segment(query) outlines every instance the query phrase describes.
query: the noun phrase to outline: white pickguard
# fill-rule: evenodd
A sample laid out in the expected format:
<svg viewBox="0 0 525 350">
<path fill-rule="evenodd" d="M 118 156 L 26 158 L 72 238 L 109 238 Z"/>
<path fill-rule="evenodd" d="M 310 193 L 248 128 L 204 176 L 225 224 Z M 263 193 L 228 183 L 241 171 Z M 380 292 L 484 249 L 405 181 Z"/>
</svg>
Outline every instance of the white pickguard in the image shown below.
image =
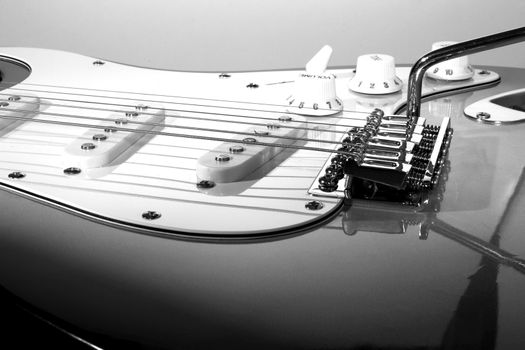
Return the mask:
<svg viewBox="0 0 525 350">
<path fill-rule="evenodd" d="M 314 211 L 306 209 L 304 204 L 314 199 L 307 191 L 330 154 L 306 150 L 284 151 L 241 181 L 219 185 L 209 190 L 197 189 L 196 160 L 222 142 L 165 135 L 147 136 L 121 156 L 102 167 L 87 169 L 78 175 L 65 175 L 63 171 L 68 165 L 65 149 L 84 135 L 88 127 L 25 122 L 0 138 L 0 179 L 8 185 L 112 222 L 134 225 L 155 230 L 212 235 L 246 235 L 291 229 L 317 220 L 338 207 L 340 200 L 335 198 L 321 198 L 324 208 Z M 6 99 L 8 95 L 37 96 L 40 100 L 40 114 L 33 116 L 33 120 L 55 120 L 74 123 L 99 124 L 100 120 L 73 118 L 66 115 L 114 120 L 114 114 L 140 104 L 161 106 L 165 112 L 163 132 L 190 135 L 230 138 L 243 138 L 227 131 L 246 131 L 247 125 L 230 121 L 266 123 L 286 113 L 285 99 L 289 95 L 299 71 L 282 71 L 231 73 L 229 78 L 220 78 L 218 73 L 196 73 L 152 70 L 107 62 L 103 65 L 93 65 L 93 58 L 58 51 L 18 48 L 1 48 L 0 54 L 20 59 L 31 66 L 32 72 L 27 80 L 11 89 L 0 91 L 0 97 Z M 336 85 L 338 96 L 343 100 L 345 112 L 331 117 L 306 117 L 310 130 L 306 136 L 311 140 L 303 146 L 317 147 L 324 146 L 323 140 L 339 141 L 341 135 L 329 132 L 335 130 L 344 131 L 350 126 L 363 126 L 368 111 L 378 106 L 389 114 L 405 101 L 406 85 L 401 93 L 382 97 L 360 95 L 348 91 L 347 82 L 353 73 L 351 69 L 336 69 L 329 71 L 337 76 Z M 425 94 L 459 88 L 455 84 L 426 86 Z M 493 73 L 490 77 L 479 75 L 465 85 L 483 83 L 495 78 Z M 162 216 L 155 220 L 145 220 L 141 215 L 148 211 L 158 212 Z M 397 68 L 397 75 L 406 83 L 410 68 Z M 27 174 L 23 179 L 11 179 L 7 176 L 15 170 Z M 219 133 L 192 129 L 188 130 L 179 127 L 203 128 L 226 131 Z M 257 84 L 259 88 L 246 88 L 251 83 Z M 332 127 L 315 123 L 330 123 Z"/>
</svg>

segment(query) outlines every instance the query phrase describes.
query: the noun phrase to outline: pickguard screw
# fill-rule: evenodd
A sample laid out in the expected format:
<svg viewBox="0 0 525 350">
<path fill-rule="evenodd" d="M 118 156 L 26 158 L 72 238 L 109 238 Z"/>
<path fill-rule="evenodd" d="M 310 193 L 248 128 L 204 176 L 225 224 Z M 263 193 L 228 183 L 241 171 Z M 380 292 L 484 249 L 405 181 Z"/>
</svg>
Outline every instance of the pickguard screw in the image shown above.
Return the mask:
<svg viewBox="0 0 525 350">
<path fill-rule="evenodd" d="M 319 210 L 323 208 L 324 206 L 324 205 L 321 201 L 313 200 L 312 201 L 308 201 L 305 205 L 305 208 L 309 210 Z"/>
<path fill-rule="evenodd" d="M 219 78 L 223 79 L 226 78 L 230 78 L 231 76 L 230 74 L 226 73 L 221 73 L 219 76 Z"/>
<path fill-rule="evenodd" d="M 96 145 L 92 143 L 85 143 L 81 145 L 81 149 L 87 151 L 92 150 L 96 148 Z"/>
<path fill-rule="evenodd" d="M 251 89 L 255 89 L 259 87 L 259 85 L 254 83 L 251 83 L 246 86 L 246 87 Z"/>
<path fill-rule="evenodd" d="M 97 134 L 93 135 L 92 139 L 96 141 L 105 141 L 107 138 L 107 136 L 103 134 Z"/>
<path fill-rule="evenodd" d="M 5 107 L 9 106 L 9 103 L 5 102 L 1 101 L 3 102 L 0 102 L 0 107 Z"/>
<path fill-rule="evenodd" d="M 292 117 L 290 116 L 285 115 L 281 116 L 277 119 L 281 122 L 288 122 L 292 121 Z"/>
<path fill-rule="evenodd" d="M 491 116 L 490 113 L 484 112 L 480 112 L 476 114 L 477 119 L 482 120 L 486 120 L 490 119 Z"/>
<path fill-rule="evenodd" d="M 242 143 L 254 143 L 258 141 L 254 138 L 250 137 L 246 138 L 245 137 L 242 141 L 244 142 Z"/>
<path fill-rule="evenodd" d="M 21 179 L 27 176 L 23 173 L 18 171 L 16 171 L 11 173 L 7 176 L 11 179 Z"/>
<path fill-rule="evenodd" d="M 147 211 L 142 214 L 142 218 L 146 220 L 155 220 L 160 218 L 161 216 L 161 214 L 155 211 Z"/>
<path fill-rule="evenodd" d="M 113 133 L 117 132 L 117 129 L 114 127 L 107 127 L 109 128 L 105 128 L 104 131 L 104 132 L 109 133 Z"/>
<path fill-rule="evenodd" d="M 94 66 L 101 66 L 105 64 L 105 62 L 100 60 L 97 60 L 92 63 Z"/>
<path fill-rule="evenodd" d="M 22 98 L 19 96 L 13 95 L 15 96 L 9 96 L 8 99 L 10 101 L 18 101 Z"/>
<path fill-rule="evenodd" d="M 202 180 L 197 183 L 197 188 L 206 189 L 212 188 L 215 187 L 215 183 L 213 181 L 207 180 Z"/>
<path fill-rule="evenodd" d="M 478 73 L 481 75 L 487 75 L 491 74 L 491 72 L 487 70 L 482 70 Z"/>
<path fill-rule="evenodd" d="M 69 175 L 76 175 L 81 173 L 81 169 L 79 168 L 74 167 L 70 167 L 63 170 L 64 174 Z"/>
</svg>

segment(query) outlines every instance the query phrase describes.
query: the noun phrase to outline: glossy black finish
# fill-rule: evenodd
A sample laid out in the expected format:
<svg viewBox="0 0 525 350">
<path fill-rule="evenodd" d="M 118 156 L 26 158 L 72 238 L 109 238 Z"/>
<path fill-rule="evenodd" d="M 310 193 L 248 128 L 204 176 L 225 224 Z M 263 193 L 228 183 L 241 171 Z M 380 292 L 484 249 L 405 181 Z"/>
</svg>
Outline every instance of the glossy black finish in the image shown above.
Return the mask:
<svg viewBox="0 0 525 350">
<path fill-rule="evenodd" d="M 525 124 L 498 126 L 476 123 L 462 115 L 463 106 L 485 97 L 523 86 L 525 70 L 492 68 L 502 75 L 502 84 L 487 90 L 454 95 L 425 103 L 421 113 L 430 120 L 451 116 L 454 130 L 447 175 L 426 206 L 418 209 L 367 202 L 355 202 L 325 226 L 280 240 L 230 244 L 193 242 L 163 238 L 124 231 L 79 217 L 5 191 L 0 191 L 0 283 L 8 290 L 85 338 L 107 348 L 134 347 L 165 349 L 283 349 L 519 349 L 525 346 L 523 327 L 525 323 L 525 275 L 519 267 L 525 256 L 524 218 L 525 192 L 523 181 Z"/>
</svg>

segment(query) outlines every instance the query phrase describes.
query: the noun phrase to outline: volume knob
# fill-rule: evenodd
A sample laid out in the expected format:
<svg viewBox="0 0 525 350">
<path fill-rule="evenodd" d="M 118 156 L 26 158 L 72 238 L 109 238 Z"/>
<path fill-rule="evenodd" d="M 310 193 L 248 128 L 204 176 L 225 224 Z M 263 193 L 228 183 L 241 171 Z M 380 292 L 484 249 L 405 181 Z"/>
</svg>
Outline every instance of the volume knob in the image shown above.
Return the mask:
<svg viewBox="0 0 525 350">
<path fill-rule="evenodd" d="M 296 79 L 292 95 L 287 98 L 287 102 L 289 106 L 288 111 L 297 114 L 313 116 L 325 116 L 335 114 L 339 112 L 343 109 L 343 103 L 336 95 L 335 75 L 326 73 L 326 68 L 332 53 L 332 48 L 326 44 L 306 65 L 306 71 Z"/>
<path fill-rule="evenodd" d="M 442 62 L 430 67 L 427 71 L 426 75 L 429 77 L 440 80 L 451 81 L 466 80 L 472 78 L 474 71 L 469 62 L 468 56 L 463 56 Z M 437 42 L 432 45 L 432 51 L 448 46 L 458 43 L 451 41 L 440 41 L 442 42 Z"/>
<path fill-rule="evenodd" d="M 348 86 L 350 89 L 356 92 L 368 94 L 388 94 L 398 92 L 402 87 L 402 80 L 396 76 L 395 65 L 395 61 L 392 56 L 383 54 L 368 54 L 357 57 L 356 73 L 353 78 L 349 81 Z"/>
</svg>

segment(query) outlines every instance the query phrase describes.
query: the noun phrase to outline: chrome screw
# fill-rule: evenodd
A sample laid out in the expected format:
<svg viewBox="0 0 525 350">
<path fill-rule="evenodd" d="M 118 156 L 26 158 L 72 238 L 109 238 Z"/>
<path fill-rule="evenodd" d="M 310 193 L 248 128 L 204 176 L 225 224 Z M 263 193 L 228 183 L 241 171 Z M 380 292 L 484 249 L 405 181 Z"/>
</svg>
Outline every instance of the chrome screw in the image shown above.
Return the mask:
<svg viewBox="0 0 525 350">
<path fill-rule="evenodd" d="M 117 132 L 117 129 L 114 127 L 107 127 L 109 128 L 105 128 L 104 131 L 104 132 L 109 133 L 113 133 Z"/>
<path fill-rule="evenodd" d="M 9 99 L 7 100 L 12 101 L 18 101 L 22 98 L 19 96 L 14 95 L 7 98 Z"/>
<path fill-rule="evenodd" d="M 229 151 L 232 153 L 241 153 L 246 150 L 245 149 L 243 146 L 239 145 L 233 145 L 229 147 Z"/>
<path fill-rule="evenodd" d="M 92 63 L 94 66 L 101 66 L 105 64 L 106 63 L 100 60 L 97 60 Z"/>
<path fill-rule="evenodd" d="M 7 176 L 11 179 L 21 179 L 27 176 L 23 173 L 18 171 L 16 171 L 11 173 Z"/>
<path fill-rule="evenodd" d="M 197 188 L 206 189 L 212 188 L 215 187 L 215 183 L 213 181 L 207 180 L 202 180 L 197 183 Z"/>
<path fill-rule="evenodd" d="M 103 134 L 97 134 L 93 135 L 92 139 L 96 141 L 105 141 L 107 138 L 107 136 Z"/>
<path fill-rule="evenodd" d="M 482 70 L 477 74 L 483 75 L 487 75 L 491 74 L 491 72 L 487 70 Z"/>
<path fill-rule="evenodd" d="M 245 137 L 242 141 L 244 142 L 242 143 L 254 143 L 258 141 L 254 138 L 250 137 L 246 138 Z"/>
<path fill-rule="evenodd" d="M 313 200 L 312 201 L 308 201 L 305 205 L 305 208 L 309 210 L 319 210 L 323 208 L 324 206 L 324 205 L 321 201 Z"/>
<path fill-rule="evenodd" d="M 231 160 L 232 158 L 232 157 L 226 154 L 220 154 L 215 157 L 215 159 L 216 161 L 221 162 L 227 162 Z"/>
<path fill-rule="evenodd" d="M 81 149 L 87 151 L 88 151 L 92 150 L 96 148 L 96 145 L 92 143 L 85 143 L 81 145 Z"/>
<path fill-rule="evenodd" d="M 278 120 L 281 122 L 288 122 L 292 121 L 292 117 L 287 115 L 283 115 L 278 118 Z"/>
<path fill-rule="evenodd" d="M 489 113 L 485 112 L 480 112 L 476 114 L 477 119 L 482 120 L 486 120 L 490 119 L 491 115 Z"/>
<path fill-rule="evenodd" d="M 64 174 L 69 175 L 76 175 L 81 173 L 81 169 L 74 167 L 70 167 L 63 170 Z"/>
<path fill-rule="evenodd" d="M 142 218 L 146 220 L 155 220 L 160 218 L 161 216 L 161 214 L 155 211 L 147 211 L 142 214 Z"/>
</svg>

